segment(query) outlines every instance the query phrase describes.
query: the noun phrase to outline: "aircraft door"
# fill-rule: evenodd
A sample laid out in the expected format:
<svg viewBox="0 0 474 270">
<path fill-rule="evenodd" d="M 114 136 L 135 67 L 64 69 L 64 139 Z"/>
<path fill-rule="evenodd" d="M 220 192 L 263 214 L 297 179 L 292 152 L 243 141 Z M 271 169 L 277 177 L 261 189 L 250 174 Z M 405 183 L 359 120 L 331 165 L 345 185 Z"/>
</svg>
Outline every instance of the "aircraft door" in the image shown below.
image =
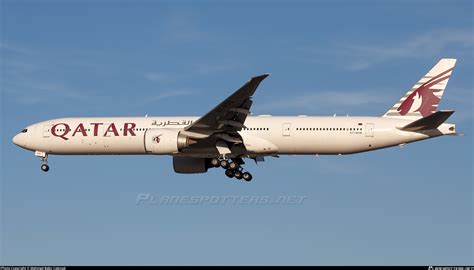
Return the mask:
<svg viewBox="0 0 474 270">
<path fill-rule="evenodd" d="M 290 136 L 291 128 L 291 123 L 284 123 L 282 126 L 282 136 Z"/>
<path fill-rule="evenodd" d="M 44 125 L 43 128 L 43 138 L 49 138 L 51 133 L 51 129 L 52 125 Z"/>
<path fill-rule="evenodd" d="M 374 124 L 372 123 L 366 123 L 365 130 L 365 136 L 368 137 L 374 137 Z"/>
</svg>

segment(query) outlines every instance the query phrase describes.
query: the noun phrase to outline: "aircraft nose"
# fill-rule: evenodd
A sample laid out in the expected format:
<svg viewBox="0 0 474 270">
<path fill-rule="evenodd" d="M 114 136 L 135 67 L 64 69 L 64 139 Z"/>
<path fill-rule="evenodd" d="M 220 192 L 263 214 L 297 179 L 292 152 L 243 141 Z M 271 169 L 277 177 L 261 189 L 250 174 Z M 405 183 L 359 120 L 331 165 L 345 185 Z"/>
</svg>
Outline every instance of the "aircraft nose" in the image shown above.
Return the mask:
<svg viewBox="0 0 474 270">
<path fill-rule="evenodd" d="M 16 145 L 21 147 L 25 147 L 26 145 L 26 141 L 25 139 L 27 138 L 24 138 L 23 134 L 18 134 L 13 137 L 12 142 Z"/>
<path fill-rule="evenodd" d="M 19 139 L 20 141 L 19 136 L 19 134 L 18 134 L 14 136 L 12 140 L 12 141 L 15 145 L 19 145 Z"/>
</svg>

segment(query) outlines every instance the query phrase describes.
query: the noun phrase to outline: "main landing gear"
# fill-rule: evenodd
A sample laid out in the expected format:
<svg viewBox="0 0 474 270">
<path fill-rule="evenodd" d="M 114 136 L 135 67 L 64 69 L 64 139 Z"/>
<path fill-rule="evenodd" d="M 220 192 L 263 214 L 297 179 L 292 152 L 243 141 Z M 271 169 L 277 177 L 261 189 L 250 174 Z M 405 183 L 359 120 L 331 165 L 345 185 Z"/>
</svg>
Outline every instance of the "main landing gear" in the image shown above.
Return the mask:
<svg viewBox="0 0 474 270">
<path fill-rule="evenodd" d="M 38 151 L 36 151 L 35 154 L 36 156 L 40 157 L 41 161 L 42 161 L 41 170 L 45 172 L 49 171 L 49 167 L 47 163 L 48 159 L 48 154 L 44 152 Z"/>
<path fill-rule="evenodd" d="M 250 181 L 252 180 L 252 176 L 249 172 L 245 171 L 244 170 L 239 163 L 230 160 L 213 158 L 210 163 L 214 167 L 221 167 L 226 170 L 225 171 L 225 175 L 230 178 L 242 179 L 246 181 Z"/>
</svg>

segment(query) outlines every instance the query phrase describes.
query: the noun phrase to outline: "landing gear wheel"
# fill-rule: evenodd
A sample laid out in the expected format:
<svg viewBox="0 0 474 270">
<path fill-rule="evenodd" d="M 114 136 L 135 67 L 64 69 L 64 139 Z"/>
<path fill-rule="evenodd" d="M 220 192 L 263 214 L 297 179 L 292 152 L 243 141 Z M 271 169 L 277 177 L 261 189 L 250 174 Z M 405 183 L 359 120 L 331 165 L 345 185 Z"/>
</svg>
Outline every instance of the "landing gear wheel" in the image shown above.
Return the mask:
<svg viewBox="0 0 474 270">
<path fill-rule="evenodd" d="M 228 169 L 225 171 L 225 175 L 230 178 L 233 178 L 235 175 L 233 170 Z"/>
<path fill-rule="evenodd" d="M 235 171 L 235 173 L 234 174 L 236 179 L 242 179 L 243 176 L 241 171 Z"/>
<path fill-rule="evenodd" d="M 235 162 L 231 162 L 229 165 L 229 169 L 236 170 L 241 166 L 239 164 Z"/>
<path fill-rule="evenodd" d="M 250 173 L 246 172 L 244 172 L 242 176 L 242 177 L 246 182 L 247 180 L 247 182 L 252 180 L 252 175 Z"/>
<path fill-rule="evenodd" d="M 49 166 L 46 164 L 42 164 L 41 166 L 41 170 L 45 172 L 49 171 Z"/>
<path fill-rule="evenodd" d="M 221 160 L 220 162 L 220 166 L 225 169 L 227 169 L 229 166 L 229 162 L 226 160 Z"/>
<path fill-rule="evenodd" d="M 218 159 L 214 158 L 212 159 L 211 159 L 210 163 L 212 167 L 219 167 L 220 165 L 220 161 Z"/>
</svg>

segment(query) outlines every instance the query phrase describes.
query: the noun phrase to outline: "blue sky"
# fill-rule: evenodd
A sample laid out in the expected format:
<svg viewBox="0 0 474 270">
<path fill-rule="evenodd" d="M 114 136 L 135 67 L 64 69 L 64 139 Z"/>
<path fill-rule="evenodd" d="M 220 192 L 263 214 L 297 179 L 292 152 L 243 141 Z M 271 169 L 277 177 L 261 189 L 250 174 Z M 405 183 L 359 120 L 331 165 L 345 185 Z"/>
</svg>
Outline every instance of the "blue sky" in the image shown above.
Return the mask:
<svg viewBox="0 0 474 270">
<path fill-rule="evenodd" d="M 164 264 L 231 264 L 406 265 L 473 264 L 473 187 L 472 183 L 473 63 L 473 1 L 264 1 L 177 1 L 2 1 L 0 5 L 1 23 L 1 229 L 0 264 L 55 264 L 78 265 L 109 264 L 145 265 Z M 458 58 L 458 63 L 439 108 L 457 110 L 450 119 L 465 136 L 438 138 L 409 145 L 350 156 L 294 157 L 268 158 L 265 163 L 246 165 L 255 177 L 251 184 L 227 179 L 220 169 L 194 176 L 174 174 L 169 157 L 139 156 L 108 157 L 50 156 L 51 171 L 46 174 L 39 170 L 40 161 L 31 153 L 14 146 L 10 139 L 25 126 L 46 119 L 68 116 L 200 115 L 205 113 L 252 76 L 271 72 L 254 97 L 253 114 L 294 115 L 381 115 L 442 57 Z M 293 204 L 168 204 L 136 203 L 140 193 L 159 198 L 172 196 L 193 197 L 262 196 L 274 200 L 284 196 L 305 197 L 304 202 Z"/>
</svg>

